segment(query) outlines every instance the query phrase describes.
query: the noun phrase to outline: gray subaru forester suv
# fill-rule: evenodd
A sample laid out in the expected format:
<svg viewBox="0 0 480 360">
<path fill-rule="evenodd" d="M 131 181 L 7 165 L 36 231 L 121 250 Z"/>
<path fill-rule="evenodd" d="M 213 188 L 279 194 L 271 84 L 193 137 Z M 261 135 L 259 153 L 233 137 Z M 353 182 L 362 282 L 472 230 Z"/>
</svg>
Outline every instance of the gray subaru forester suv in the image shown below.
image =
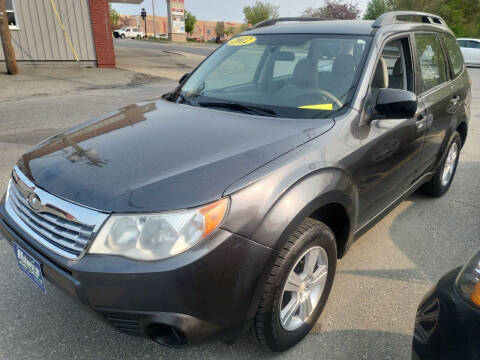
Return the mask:
<svg viewBox="0 0 480 360">
<path fill-rule="evenodd" d="M 324 307 L 333 284 L 337 259 L 343 256 L 355 239 L 419 187 L 429 196 L 442 196 L 450 187 L 467 134 L 472 87 L 455 37 L 440 17 L 426 13 L 389 12 L 374 21 L 352 21 L 294 18 L 268 20 L 226 42 L 191 73 L 183 77 L 178 88 L 158 99 L 131 105 L 46 140 L 23 155 L 14 167 L 5 197 L 0 202 L 0 230 L 13 247 L 20 268 L 45 292 L 45 279 L 69 292 L 121 330 L 131 334 L 144 334 L 160 344 L 179 347 L 208 340 L 232 341 L 249 328 L 260 343 L 276 351 L 287 350 L 308 334 Z"/>
</svg>

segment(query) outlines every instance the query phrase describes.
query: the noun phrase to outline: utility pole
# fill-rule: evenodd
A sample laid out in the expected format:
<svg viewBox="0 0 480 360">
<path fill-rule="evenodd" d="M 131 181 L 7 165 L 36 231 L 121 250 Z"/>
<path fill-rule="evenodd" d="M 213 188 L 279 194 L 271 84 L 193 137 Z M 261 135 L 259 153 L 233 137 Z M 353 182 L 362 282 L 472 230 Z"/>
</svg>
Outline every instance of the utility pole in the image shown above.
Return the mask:
<svg viewBox="0 0 480 360">
<path fill-rule="evenodd" d="M 8 17 L 6 11 L 6 0 L 0 0 L 0 35 L 2 43 L 3 51 L 4 55 L 8 74 L 15 75 L 18 73 L 18 69 L 16 61 L 15 53 L 12 44 L 11 39 L 11 35 L 8 22 Z"/>
<path fill-rule="evenodd" d="M 156 37 L 155 20 L 155 0 L 152 0 L 152 4 L 153 20 L 153 30 L 154 38 Z"/>
<path fill-rule="evenodd" d="M 148 38 L 147 33 L 147 22 L 146 17 L 147 19 L 147 13 L 144 7 L 143 9 L 142 7 L 141 16 L 142 17 L 144 21 L 145 33 L 145 38 Z"/>
</svg>

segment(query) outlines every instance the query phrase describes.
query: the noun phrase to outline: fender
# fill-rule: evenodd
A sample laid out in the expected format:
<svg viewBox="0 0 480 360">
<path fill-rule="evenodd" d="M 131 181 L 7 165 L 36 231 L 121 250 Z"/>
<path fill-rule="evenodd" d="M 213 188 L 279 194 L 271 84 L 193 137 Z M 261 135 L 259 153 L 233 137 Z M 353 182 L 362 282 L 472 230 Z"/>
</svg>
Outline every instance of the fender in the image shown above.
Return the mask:
<svg viewBox="0 0 480 360">
<path fill-rule="evenodd" d="M 268 188 L 277 180 L 276 176 L 265 178 L 232 195 L 232 205 L 230 211 L 229 220 L 221 226 L 234 232 L 240 233 L 256 242 L 274 249 L 261 270 L 262 275 L 258 282 L 247 313 L 247 324 L 244 330 L 248 329 L 251 320 L 255 316 L 265 283 L 280 249 L 284 246 L 290 234 L 305 218 L 324 205 L 335 203 L 343 206 L 350 220 L 348 238 L 342 249 L 338 249 L 339 254 L 344 254 L 354 240 L 354 229 L 356 225 L 356 214 L 358 210 L 358 192 L 351 179 L 345 171 L 337 168 L 325 168 L 308 174 L 293 184 L 273 201 L 267 199 L 276 188 Z M 250 216 L 262 212 L 266 202 L 272 204 L 264 217 Z"/>
<path fill-rule="evenodd" d="M 328 168 L 308 175 L 296 183 L 284 193 L 281 197 L 268 212 L 263 220 L 261 225 L 253 235 L 252 240 L 279 251 L 283 247 L 290 233 L 306 218 L 313 214 L 316 210 L 325 205 L 335 203 L 341 205 L 346 211 L 347 215 L 350 220 L 349 224 L 344 224 L 349 226 L 349 234 L 353 234 L 354 221 L 358 196 L 351 180 L 346 173 L 339 169 L 332 168 Z M 343 253 L 343 248 L 338 250 Z"/>
<path fill-rule="evenodd" d="M 335 203 L 341 205 L 345 210 L 349 219 L 349 234 L 353 234 L 358 210 L 358 192 L 349 174 L 342 169 L 333 167 L 325 167 L 324 163 L 309 163 L 304 157 L 294 160 L 284 167 L 280 167 L 265 177 L 233 193 L 228 194 L 231 198 L 231 205 L 228 216 L 222 228 L 252 240 L 275 250 L 281 249 L 292 231 L 297 226 L 307 217 L 324 205 Z M 308 164 L 307 169 L 297 168 L 296 164 Z M 352 243 L 352 236 L 350 235 L 345 248 Z M 292 159 L 284 159 L 287 164 Z M 339 249 L 342 254 L 345 249 Z M 297 177 L 303 172 L 303 176 Z"/>
</svg>

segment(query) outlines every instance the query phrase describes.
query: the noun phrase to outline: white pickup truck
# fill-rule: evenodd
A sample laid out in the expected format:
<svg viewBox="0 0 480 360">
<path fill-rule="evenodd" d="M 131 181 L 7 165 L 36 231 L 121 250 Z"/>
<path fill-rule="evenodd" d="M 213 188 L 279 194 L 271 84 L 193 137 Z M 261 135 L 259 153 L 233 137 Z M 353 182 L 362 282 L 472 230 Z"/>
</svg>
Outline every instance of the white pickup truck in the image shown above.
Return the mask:
<svg viewBox="0 0 480 360">
<path fill-rule="evenodd" d="M 115 38 L 129 38 L 133 39 L 138 38 L 143 38 L 145 34 L 141 31 L 140 31 L 138 27 L 124 27 L 122 28 L 114 31 L 113 34 Z"/>
</svg>

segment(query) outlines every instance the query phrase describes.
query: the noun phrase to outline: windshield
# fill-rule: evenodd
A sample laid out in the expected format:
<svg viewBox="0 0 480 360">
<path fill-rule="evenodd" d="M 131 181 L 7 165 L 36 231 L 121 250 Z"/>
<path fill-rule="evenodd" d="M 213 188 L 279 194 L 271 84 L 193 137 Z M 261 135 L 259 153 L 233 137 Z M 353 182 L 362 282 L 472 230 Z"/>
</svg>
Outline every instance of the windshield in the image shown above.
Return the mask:
<svg viewBox="0 0 480 360">
<path fill-rule="evenodd" d="M 356 83 L 356 76 L 363 64 L 363 59 L 369 44 L 369 37 L 350 35 L 300 34 L 282 35 L 250 35 L 233 38 L 216 51 L 203 63 L 197 69 L 170 99 L 196 106 L 205 106 L 270 116 L 297 118 L 327 117 L 347 104 L 353 95 Z"/>
</svg>

